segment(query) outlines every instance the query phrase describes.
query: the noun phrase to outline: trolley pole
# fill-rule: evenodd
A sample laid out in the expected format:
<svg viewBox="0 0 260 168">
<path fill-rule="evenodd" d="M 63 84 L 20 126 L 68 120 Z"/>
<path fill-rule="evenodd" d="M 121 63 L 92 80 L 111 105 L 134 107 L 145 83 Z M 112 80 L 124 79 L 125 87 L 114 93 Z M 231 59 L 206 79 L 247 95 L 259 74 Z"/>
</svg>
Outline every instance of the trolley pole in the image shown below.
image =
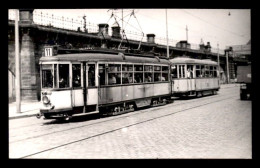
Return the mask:
<svg viewBox="0 0 260 168">
<path fill-rule="evenodd" d="M 15 82 L 16 90 L 16 111 L 17 113 L 21 113 L 21 97 L 20 88 L 21 84 L 20 77 L 20 64 L 19 47 L 19 28 L 18 21 L 19 9 L 18 9 L 14 12 L 16 13 L 15 18 L 15 58 L 16 78 Z"/>
<path fill-rule="evenodd" d="M 166 33 L 167 47 L 167 58 L 169 58 L 169 51 L 168 38 L 168 25 L 167 12 L 167 8 L 166 10 Z"/>
</svg>

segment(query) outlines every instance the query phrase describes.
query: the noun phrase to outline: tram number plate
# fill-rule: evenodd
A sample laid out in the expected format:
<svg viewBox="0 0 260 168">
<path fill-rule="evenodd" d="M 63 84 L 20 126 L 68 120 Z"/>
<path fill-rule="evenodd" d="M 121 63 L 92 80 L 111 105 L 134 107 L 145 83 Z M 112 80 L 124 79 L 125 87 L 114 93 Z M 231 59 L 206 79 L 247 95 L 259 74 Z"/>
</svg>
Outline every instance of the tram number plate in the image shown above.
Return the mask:
<svg viewBox="0 0 260 168">
<path fill-rule="evenodd" d="M 46 47 L 44 51 L 45 55 L 45 57 L 53 56 L 53 48 L 51 47 Z"/>
</svg>

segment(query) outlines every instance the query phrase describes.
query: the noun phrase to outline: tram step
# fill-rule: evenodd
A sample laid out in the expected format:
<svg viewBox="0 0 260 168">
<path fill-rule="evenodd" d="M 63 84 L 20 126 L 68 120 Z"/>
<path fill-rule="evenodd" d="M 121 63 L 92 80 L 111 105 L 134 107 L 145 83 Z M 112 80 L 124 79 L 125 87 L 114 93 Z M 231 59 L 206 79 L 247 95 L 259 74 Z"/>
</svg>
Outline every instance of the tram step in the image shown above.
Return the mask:
<svg viewBox="0 0 260 168">
<path fill-rule="evenodd" d="M 71 115 L 73 116 L 81 116 L 85 115 L 96 114 L 100 112 L 98 111 L 91 111 L 93 112 L 82 113 L 76 114 Z"/>
<path fill-rule="evenodd" d="M 151 105 L 152 107 L 163 106 L 161 105 L 166 105 L 166 102 L 162 102 L 164 103 L 160 103 Z"/>
<path fill-rule="evenodd" d="M 134 110 L 135 109 L 131 109 L 127 110 L 118 112 L 113 112 L 112 114 L 113 116 L 122 114 L 130 112 L 133 112 Z"/>
</svg>

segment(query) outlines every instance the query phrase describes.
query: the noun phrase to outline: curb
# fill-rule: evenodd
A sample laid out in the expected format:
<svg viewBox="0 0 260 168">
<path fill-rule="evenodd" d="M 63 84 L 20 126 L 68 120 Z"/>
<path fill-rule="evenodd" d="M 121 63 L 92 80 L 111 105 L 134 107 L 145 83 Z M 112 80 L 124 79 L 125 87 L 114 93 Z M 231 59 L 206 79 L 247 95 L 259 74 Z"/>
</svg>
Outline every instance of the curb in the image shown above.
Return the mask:
<svg viewBox="0 0 260 168">
<path fill-rule="evenodd" d="M 26 115 L 15 116 L 9 117 L 9 120 L 16 119 L 24 118 L 36 116 L 36 114 L 24 114 Z"/>
</svg>

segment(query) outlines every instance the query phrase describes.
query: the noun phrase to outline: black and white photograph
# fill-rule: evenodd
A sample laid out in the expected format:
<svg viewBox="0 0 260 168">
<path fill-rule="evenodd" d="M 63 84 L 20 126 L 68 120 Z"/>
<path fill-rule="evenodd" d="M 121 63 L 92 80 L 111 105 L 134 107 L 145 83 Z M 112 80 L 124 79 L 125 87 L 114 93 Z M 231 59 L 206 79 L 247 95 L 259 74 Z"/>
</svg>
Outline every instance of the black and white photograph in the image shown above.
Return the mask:
<svg viewBox="0 0 260 168">
<path fill-rule="evenodd" d="M 15 159 L 252 159 L 252 95 L 253 89 L 251 67 L 252 62 L 251 49 L 251 9 L 169 8 L 97 8 L 46 9 L 20 8 L 18 9 L 8 9 L 8 142 L 8 159 Z"/>
</svg>

